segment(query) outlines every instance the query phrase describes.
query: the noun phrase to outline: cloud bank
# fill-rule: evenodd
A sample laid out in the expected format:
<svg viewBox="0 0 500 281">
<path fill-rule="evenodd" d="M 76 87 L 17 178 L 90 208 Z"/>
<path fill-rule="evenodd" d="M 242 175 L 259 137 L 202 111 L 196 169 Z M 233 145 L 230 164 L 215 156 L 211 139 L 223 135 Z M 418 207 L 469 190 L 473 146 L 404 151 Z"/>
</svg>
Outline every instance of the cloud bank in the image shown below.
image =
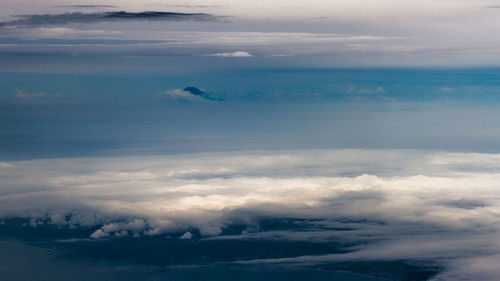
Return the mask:
<svg viewBox="0 0 500 281">
<path fill-rule="evenodd" d="M 73 228 L 93 226 L 96 230 L 89 237 L 95 239 L 130 236 L 173 235 L 181 239 L 193 239 L 197 235 L 198 239 L 259 239 L 330 242 L 335 241 L 349 242 L 352 246 L 347 253 L 244 261 L 244 263 L 315 264 L 350 261 L 407 260 L 430 263 L 445 268 L 434 280 L 477 280 L 478 276 L 483 280 L 494 280 L 500 273 L 494 264 L 500 254 L 500 194 L 498 190 L 500 155 L 464 153 L 426 153 L 419 151 L 349 150 L 320 151 L 226 153 L 152 157 L 50 159 L 7 162 L 0 166 L 0 214 L 3 219 L 16 218 L 28 218 L 32 226 L 51 224 Z M 267 231 L 258 224 L 261 217 L 298 219 L 307 227 Z M 239 233 L 228 235 L 224 230 L 235 224 L 244 226 Z"/>
</svg>

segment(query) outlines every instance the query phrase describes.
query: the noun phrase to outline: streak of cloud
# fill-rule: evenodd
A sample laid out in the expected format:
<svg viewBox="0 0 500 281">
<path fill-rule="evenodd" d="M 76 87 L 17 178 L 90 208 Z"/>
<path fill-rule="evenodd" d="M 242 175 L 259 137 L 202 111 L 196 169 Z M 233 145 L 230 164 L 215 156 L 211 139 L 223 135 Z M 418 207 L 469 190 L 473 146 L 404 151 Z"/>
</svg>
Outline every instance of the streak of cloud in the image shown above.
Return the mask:
<svg viewBox="0 0 500 281">
<path fill-rule="evenodd" d="M 206 55 L 208 56 L 225 57 L 253 57 L 253 55 L 248 52 L 244 51 L 237 51 L 233 52 L 217 53 L 211 54 Z"/>
<path fill-rule="evenodd" d="M 121 21 L 132 20 L 136 21 L 140 20 L 159 21 L 211 21 L 215 19 L 215 16 L 203 13 L 189 13 L 167 12 L 156 11 L 134 12 L 119 11 L 117 12 L 108 12 L 82 13 L 78 12 L 58 14 L 40 14 L 18 15 L 19 19 L 4 22 L 0 22 L 0 27 L 10 27 L 14 26 L 31 27 L 53 25 L 64 25 L 72 23 L 91 23 L 111 21 Z"/>
</svg>

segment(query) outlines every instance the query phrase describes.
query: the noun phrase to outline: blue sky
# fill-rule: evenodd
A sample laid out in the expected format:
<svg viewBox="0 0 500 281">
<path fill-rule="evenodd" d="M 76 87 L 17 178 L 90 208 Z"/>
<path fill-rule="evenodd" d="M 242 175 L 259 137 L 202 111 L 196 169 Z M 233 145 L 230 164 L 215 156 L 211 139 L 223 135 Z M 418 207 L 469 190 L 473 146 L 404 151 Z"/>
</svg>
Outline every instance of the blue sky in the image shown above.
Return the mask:
<svg viewBox="0 0 500 281">
<path fill-rule="evenodd" d="M 500 80 L 498 27 L 500 7 L 496 1 L 439 0 L 311 1 L 127 1 L 2 0 L 0 22 L 0 280 L 63 280 L 89 277 L 110 280 L 358 280 L 498 280 L 500 206 L 498 189 L 500 160 L 499 110 Z"/>
</svg>

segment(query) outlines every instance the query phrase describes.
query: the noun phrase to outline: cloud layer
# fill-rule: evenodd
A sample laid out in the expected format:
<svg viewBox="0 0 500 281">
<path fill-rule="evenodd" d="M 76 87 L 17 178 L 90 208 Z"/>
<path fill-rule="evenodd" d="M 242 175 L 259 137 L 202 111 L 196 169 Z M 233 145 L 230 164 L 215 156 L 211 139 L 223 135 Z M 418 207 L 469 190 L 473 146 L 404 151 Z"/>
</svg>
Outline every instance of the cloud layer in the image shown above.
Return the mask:
<svg viewBox="0 0 500 281">
<path fill-rule="evenodd" d="M 33 14 L 16 16 L 20 19 L 4 22 L 0 22 L 0 27 L 11 27 L 15 26 L 28 27 L 52 25 L 63 25 L 73 23 L 93 23 L 110 21 L 141 20 L 181 21 L 191 20 L 200 21 L 214 20 L 216 18 L 210 14 L 200 13 L 188 13 L 166 12 L 156 11 L 134 12 L 119 11 L 117 12 L 103 12 L 85 13 L 77 12 L 58 14 Z"/>
<path fill-rule="evenodd" d="M 176 235 L 182 239 L 193 239 L 193 229 L 203 239 L 263 239 L 330 242 L 335 241 L 352 242 L 353 246 L 348 253 L 245 261 L 245 263 L 280 263 L 317 264 L 350 261 L 409 260 L 443 266 L 444 270 L 435 280 L 450 280 L 458 276 L 462 280 L 494 280 L 500 273 L 494 264 L 500 252 L 499 238 L 500 196 L 498 189 L 500 156 L 488 154 L 428 153 L 416 151 L 344 150 L 314 151 L 200 154 L 163 157 L 90 158 L 41 160 L 9 162 L 1 166 L 0 213 L 4 219 L 16 217 L 29 218 L 32 226 L 49 223 L 71 228 L 93 226 L 96 230 L 89 237 L 95 239 L 129 236 Z M 268 231 L 260 230 L 258 217 L 293 218 L 301 219 L 309 230 L 305 231 L 296 228 Z M 225 229 L 236 224 L 245 226 L 239 234 L 225 235 Z"/>
<path fill-rule="evenodd" d="M 235 51 L 235 52 L 217 53 L 206 55 L 209 56 L 226 57 L 250 57 L 254 56 L 245 51 Z"/>
</svg>

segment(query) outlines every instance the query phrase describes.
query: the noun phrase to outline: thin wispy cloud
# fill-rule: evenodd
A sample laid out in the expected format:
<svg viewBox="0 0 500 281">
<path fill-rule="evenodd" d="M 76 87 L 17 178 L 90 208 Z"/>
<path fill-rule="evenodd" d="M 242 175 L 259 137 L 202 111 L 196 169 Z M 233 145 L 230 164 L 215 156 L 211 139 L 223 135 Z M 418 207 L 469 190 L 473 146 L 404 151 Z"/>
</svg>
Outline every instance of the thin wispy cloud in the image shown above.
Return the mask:
<svg viewBox="0 0 500 281">
<path fill-rule="evenodd" d="M 46 94 L 42 92 L 34 93 L 28 93 L 21 90 L 16 90 L 16 92 L 13 96 L 13 97 L 18 98 L 25 98 L 38 97 L 42 97 L 46 95 Z"/>
<path fill-rule="evenodd" d="M 233 52 L 227 52 L 219 53 L 207 54 L 206 56 L 224 57 L 253 57 L 253 55 L 248 52 L 244 51 L 237 51 Z"/>
<path fill-rule="evenodd" d="M 147 3 L 146 6 L 163 6 L 179 8 L 219 8 L 226 7 L 229 5 L 198 5 L 180 4 L 169 4 L 151 3 Z"/>
<path fill-rule="evenodd" d="M 63 8 L 75 8 L 88 9 L 92 9 L 109 8 L 117 8 L 117 6 L 111 5 L 57 5 L 52 7 Z"/>
<path fill-rule="evenodd" d="M 444 93 L 451 93 L 455 91 L 454 89 L 449 87 L 444 86 L 440 88 L 440 91 Z"/>
<path fill-rule="evenodd" d="M 351 86 L 345 91 L 349 94 L 362 95 L 383 94 L 388 92 L 386 90 L 384 87 L 380 86 L 374 89 L 366 88 L 359 88 L 359 89 L 353 86 Z"/>
</svg>

